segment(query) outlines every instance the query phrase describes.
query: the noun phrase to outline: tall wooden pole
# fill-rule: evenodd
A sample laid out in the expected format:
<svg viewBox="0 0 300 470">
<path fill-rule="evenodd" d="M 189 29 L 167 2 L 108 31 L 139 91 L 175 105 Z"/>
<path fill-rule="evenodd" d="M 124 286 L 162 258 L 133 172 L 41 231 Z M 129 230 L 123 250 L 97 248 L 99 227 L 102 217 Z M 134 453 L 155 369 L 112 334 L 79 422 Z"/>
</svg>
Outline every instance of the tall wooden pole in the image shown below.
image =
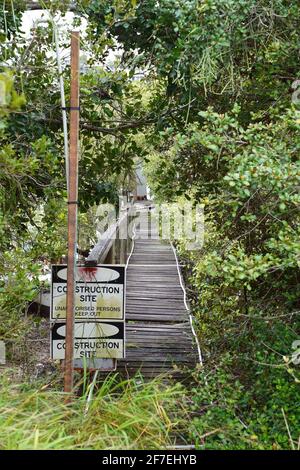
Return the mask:
<svg viewBox="0 0 300 470">
<path fill-rule="evenodd" d="M 76 280 L 75 276 L 76 258 L 77 234 L 78 174 L 78 152 L 79 130 L 79 32 L 71 32 L 71 83 L 70 106 L 70 138 L 69 161 L 69 179 L 68 202 L 68 254 L 67 277 L 67 292 L 66 315 L 65 363 L 64 386 L 64 391 L 68 393 L 72 392 L 73 386 L 74 341 L 74 318 L 75 296 L 75 286 Z"/>
</svg>

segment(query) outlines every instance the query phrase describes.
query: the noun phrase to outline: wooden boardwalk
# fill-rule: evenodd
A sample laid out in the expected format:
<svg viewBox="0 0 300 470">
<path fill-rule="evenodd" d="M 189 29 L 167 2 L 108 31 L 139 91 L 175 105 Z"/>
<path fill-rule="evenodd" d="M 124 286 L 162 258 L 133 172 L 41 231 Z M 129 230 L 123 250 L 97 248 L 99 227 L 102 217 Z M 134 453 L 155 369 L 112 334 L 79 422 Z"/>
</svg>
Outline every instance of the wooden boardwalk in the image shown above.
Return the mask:
<svg viewBox="0 0 300 470">
<path fill-rule="evenodd" d="M 143 221 L 142 226 L 136 228 L 136 238 L 127 269 L 126 319 L 127 323 L 126 328 L 126 359 L 118 361 L 118 370 L 125 372 L 130 376 L 139 370 L 146 377 L 153 377 L 161 373 L 166 373 L 174 375 L 181 375 L 180 369 L 187 367 L 193 370 L 200 361 L 198 348 L 191 324 L 189 314 L 184 301 L 184 292 L 181 285 L 175 254 L 170 243 L 159 240 L 157 233 L 152 234 L 152 238 L 147 240 L 147 221 L 148 215 L 146 211 L 142 215 Z"/>
</svg>

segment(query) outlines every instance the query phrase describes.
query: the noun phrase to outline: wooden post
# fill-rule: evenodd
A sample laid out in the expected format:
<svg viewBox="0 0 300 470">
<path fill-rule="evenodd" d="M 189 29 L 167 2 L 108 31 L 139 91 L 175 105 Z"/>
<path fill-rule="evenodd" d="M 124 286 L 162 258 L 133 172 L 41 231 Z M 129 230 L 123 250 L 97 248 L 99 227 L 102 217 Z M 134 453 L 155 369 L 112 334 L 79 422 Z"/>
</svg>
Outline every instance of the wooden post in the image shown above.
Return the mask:
<svg viewBox="0 0 300 470">
<path fill-rule="evenodd" d="M 105 260 L 105 264 L 114 264 L 115 256 L 115 245 L 113 244 L 109 250 L 108 254 L 107 255 Z"/>
<path fill-rule="evenodd" d="M 126 246 L 125 241 L 123 237 L 122 236 L 119 240 L 120 246 L 120 256 L 119 260 L 120 264 L 125 264 L 126 262 L 126 255 L 125 250 L 126 252 Z"/>
<path fill-rule="evenodd" d="M 78 174 L 78 151 L 79 129 L 79 32 L 71 32 L 71 82 L 70 105 L 70 138 L 69 161 L 69 180 L 68 203 L 68 251 L 67 274 L 67 292 L 66 315 L 65 363 L 64 380 L 64 391 L 68 393 L 72 392 L 73 386 L 74 341 L 74 318 L 75 296 L 75 286 L 76 280 L 75 276 L 76 258 L 77 234 Z"/>
</svg>

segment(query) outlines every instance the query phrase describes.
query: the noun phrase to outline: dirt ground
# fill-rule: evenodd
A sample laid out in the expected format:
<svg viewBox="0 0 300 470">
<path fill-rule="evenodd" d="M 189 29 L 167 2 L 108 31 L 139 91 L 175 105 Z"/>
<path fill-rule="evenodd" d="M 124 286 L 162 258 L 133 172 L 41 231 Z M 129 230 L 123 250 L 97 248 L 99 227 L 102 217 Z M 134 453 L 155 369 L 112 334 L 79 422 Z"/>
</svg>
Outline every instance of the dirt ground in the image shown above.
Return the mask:
<svg viewBox="0 0 300 470">
<path fill-rule="evenodd" d="M 56 374 L 60 369 L 59 361 L 52 361 L 50 358 L 50 324 L 48 319 L 43 318 L 30 322 L 30 327 L 27 333 L 24 337 L 18 339 L 18 341 L 7 344 L 7 360 L 5 365 L 0 368 L 4 371 L 9 370 L 18 380 L 28 380 L 30 381 L 42 378 Z"/>
</svg>

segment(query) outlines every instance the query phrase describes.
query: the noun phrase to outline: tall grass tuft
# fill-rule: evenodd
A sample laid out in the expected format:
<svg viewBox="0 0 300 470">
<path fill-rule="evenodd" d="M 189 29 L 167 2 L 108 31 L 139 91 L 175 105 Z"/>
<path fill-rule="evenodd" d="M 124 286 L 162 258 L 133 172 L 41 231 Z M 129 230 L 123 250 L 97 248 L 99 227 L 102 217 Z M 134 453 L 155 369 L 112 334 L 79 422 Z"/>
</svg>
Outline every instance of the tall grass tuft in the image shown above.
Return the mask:
<svg viewBox="0 0 300 470">
<path fill-rule="evenodd" d="M 173 434 L 181 418 L 174 418 L 173 413 L 177 407 L 183 392 L 179 385 L 171 385 L 167 386 L 159 379 L 146 383 L 134 379 L 122 381 L 115 376 L 110 376 L 93 391 L 92 398 L 87 405 L 87 398 L 91 394 L 88 386 L 81 397 L 76 397 L 69 403 L 65 403 L 64 394 L 59 391 L 47 389 L 47 385 L 19 384 L 13 383 L 9 376 L 4 374 L 0 379 L 0 449 L 5 450 L 15 449 L 20 450 L 37 449 L 41 450 L 64 449 L 160 449 L 171 444 Z"/>
</svg>

